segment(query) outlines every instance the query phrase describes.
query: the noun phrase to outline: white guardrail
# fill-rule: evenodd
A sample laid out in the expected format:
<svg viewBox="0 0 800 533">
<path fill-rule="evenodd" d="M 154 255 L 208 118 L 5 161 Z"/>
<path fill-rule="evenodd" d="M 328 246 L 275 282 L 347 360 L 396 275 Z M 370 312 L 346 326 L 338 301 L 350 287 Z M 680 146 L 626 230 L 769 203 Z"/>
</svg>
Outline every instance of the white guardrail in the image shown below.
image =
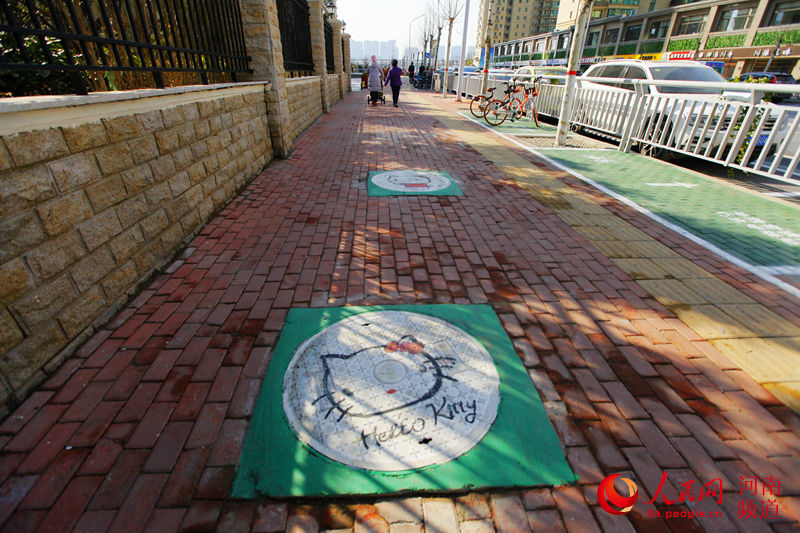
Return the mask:
<svg viewBox="0 0 800 533">
<path fill-rule="evenodd" d="M 800 107 L 762 102 L 762 96 L 771 93 L 792 94 L 800 92 L 800 85 L 712 82 L 660 81 L 579 77 L 576 81 L 576 97 L 570 120 L 572 129 L 582 128 L 619 140 L 619 150 L 628 152 L 635 146 L 644 152 L 655 155 L 664 151 L 697 157 L 738 169 L 798 184 L 800 180 Z M 542 83 L 536 102 L 538 114 L 558 119 L 565 85 Z M 463 95 L 469 98 L 480 93 L 482 76 L 464 77 Z M 489 78 L 488 87 L 502 87 L 508 76 Z M 709 93 L 699 94 L 670 92 L 669 88 L 703 90 Z M 447 86 L 455 91 L 458 77 L 452 74 Z M 628 86 L 629 90 L 602 84 L 602 82 Z M 548 80 L 565 79 L 561 76 L 548 75 Z"/>
</svg>

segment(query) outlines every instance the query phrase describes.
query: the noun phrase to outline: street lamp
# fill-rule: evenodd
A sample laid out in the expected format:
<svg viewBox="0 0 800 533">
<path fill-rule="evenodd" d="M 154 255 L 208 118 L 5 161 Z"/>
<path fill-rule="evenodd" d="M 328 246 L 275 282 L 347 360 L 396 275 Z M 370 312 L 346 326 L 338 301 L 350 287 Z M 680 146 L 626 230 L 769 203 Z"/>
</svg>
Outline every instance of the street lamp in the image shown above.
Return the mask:
<svg viewBox="0 0 800 533">
<path fill-rule="evenodd" d="M 411 28 L 413 24 L 413 22 L 425 16 L 424 14 L 421 15 L 412 19 L 409 25 L 408 40 L 407 47 L 409 56 L 410 58 L 411 51 L 410 53 L 411 45 Z M 407 64 L 406 67 L 408 66 Z"/>
</svg>

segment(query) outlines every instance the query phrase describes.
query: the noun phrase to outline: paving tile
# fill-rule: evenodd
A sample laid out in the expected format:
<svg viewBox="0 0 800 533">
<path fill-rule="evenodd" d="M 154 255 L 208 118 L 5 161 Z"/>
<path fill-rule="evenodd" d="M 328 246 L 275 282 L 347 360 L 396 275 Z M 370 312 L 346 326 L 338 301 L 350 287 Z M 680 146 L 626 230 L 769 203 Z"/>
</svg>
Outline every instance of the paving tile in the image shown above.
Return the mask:
<svg viewBox="0 0 800 533">
<path fill-rule="evenodd" d="M 380 502 L 376 502 L 375 506 L 380 515 L 390 524 L 398 522 L 408 522 L 421 523 L 423 519 L 422 514 L 422 499 L 418 498 L 407 498 L 399 500 L 393 500 Z"/>
</svg>

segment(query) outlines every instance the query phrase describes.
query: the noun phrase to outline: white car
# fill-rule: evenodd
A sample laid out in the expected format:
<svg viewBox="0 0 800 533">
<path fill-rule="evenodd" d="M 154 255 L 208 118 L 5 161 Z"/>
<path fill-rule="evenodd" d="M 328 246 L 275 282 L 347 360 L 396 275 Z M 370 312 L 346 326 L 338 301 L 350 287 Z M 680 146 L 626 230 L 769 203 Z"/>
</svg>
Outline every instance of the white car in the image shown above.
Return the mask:
<svg viewBox="0 0 800 533">
<path fill-rule="evenodd" d="M 547 83 L 560 85 L 564 85 L 564 80 L 560 78 L 552 78 L 549 76 L 566 76 L 569 69 L 559 66 L 537 66 L 529 65 L 518 68 L 513 75 L 516 80 L 526 82 L 533 82 L 538 77 L 542 77 L 542 82 Z"/>
<path fill-rule="evenodd" d="M 644 106 L 637 110 L 641 117 L 638 130 L 633 132 L 633 138 L 638 140 L 655 155 L 666 155 L 662 148 L 672 148 L 709 155 L 722 145 L 731 145 L 737 130 L 729 128 L 734 119 L 739 123 L 745 114 L 739 111 L 744 104 L 735 102 L 743 99 L 739 93 L 706 87 L 675 87 L 651 84 L 643 87 L 645 96 Z M 725 83 L 725 79 L 714 69 L 694 61 L 609 60 L 591 66 L 581 78 L 581 92 L 573 120 L 586 129 L 617 138 L 622 137 L 625 120 L 634 110 L 634 80 L 713 82 Z M 770 112 L 755 141 L 757 146 L 764 145 L 775 123 L 775 117 Z M 588 78 L 613 78 L 620 81 L 586 81 Z M 771 144 L 775 144 L 781 136 L 777 134 Z"/>
</svg>

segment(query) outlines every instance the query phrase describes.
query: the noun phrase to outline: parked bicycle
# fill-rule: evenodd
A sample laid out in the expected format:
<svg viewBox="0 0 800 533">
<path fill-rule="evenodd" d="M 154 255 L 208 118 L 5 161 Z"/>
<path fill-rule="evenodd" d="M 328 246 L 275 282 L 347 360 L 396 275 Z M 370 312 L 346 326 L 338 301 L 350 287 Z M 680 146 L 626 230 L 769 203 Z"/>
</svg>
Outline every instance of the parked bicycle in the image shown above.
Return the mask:
<svg viewBox="0 0 800 533">
<path fill-rule="evenodd" d="M 501 100 L 490 100 L 486 105 L 485 113 L 484 117 L 488 124 L 495 126 L 502 124 L 510 115 L 512 122 L 519 119 L 523 116 L 530 118 L 539 127 L 538 113 L 536 109 L 535 100 L 539 93 L 539 88 L 541 77 L 535 78 L 532 86 L 528 87 L 521 83 L 524 99 L 520 99 L 513 97 L 508 97 Z"/>
<path fill-rule="evenodd" d="M 493 87 L 487 89 L 487 94 L 475 95 L 470 102 L 470 111 L 476 118 L 484 118 L 486 111 L 487 105 L 491 100 L 496 100 L 494 94 L 497 88 Z M 506 96 L 502 99 L 506 100 L 512 92 L 516 92 L 518 91 L 516 83 L 512 81 L 511 83 L 507 82 L 502 83 L 507 86 L 504 92 Z"/>
</svg>

